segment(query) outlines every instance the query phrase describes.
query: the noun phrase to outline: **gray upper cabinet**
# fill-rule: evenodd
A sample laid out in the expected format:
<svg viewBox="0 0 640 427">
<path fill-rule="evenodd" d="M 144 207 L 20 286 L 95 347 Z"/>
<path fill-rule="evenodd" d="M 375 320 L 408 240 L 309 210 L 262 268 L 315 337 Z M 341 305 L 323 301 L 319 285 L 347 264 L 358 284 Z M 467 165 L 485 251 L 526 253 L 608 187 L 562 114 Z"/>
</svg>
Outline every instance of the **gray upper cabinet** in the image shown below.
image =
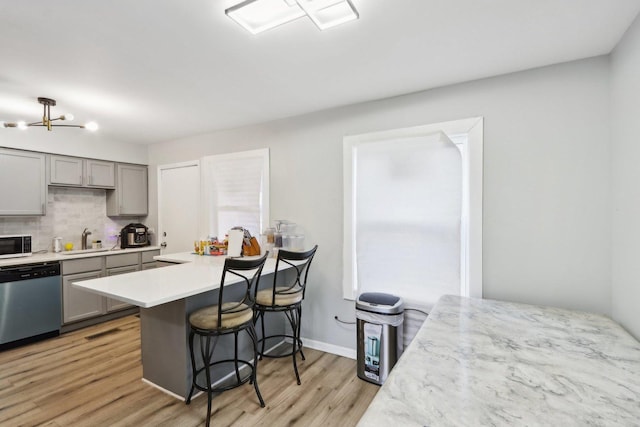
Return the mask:
<svg viewBox="0 0 640 427">
<path fill-rule="evenodd" d="M 0 148 L 0 216 L 15 216 L 19 215 L 28 216 L 45 215 L 47 198 L 46 171 L 45 154 L 33 152 Z"/>
<path fill-rule="evenodd" d="M 85 163 L 86 167 L 86 176 L 87 180 L 86 185 L 90 187 L 103 188 L 115 188 L 115 165 L 113 162 L 109 162 L 87 159 Z"/>
<path fill-rule="evenodd" d="M 115 190 L 107 192 L 107 216 L 146 216 L 148 213 L 148 189 L 147 166 L 127 164 L 116 164 L 116 186 Z"/>
<path fill-rule="evenodd" d="M 53 155 L 49 156 L 50 178 L 49 183 L 53 185 L 78 186 L 83 186 L 83 159 L 79 158 Z"/>
<path fill-rule="evenodd" d="M 104 188 L 111 189 L 115 188 L 115 164 L 112 162 L 57 155 L 49 155 L 49 184 L 59 186 L 89 187 L 96 188 Z"/>
</svg>

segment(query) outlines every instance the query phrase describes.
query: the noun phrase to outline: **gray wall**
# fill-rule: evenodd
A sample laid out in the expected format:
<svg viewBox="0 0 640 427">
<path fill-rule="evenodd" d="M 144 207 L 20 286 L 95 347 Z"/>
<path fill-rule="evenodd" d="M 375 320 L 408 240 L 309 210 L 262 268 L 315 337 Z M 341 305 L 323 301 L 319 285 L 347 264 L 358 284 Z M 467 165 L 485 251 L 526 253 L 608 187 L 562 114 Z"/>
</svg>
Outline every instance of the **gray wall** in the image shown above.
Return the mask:
<svg viewBox="0 0 640 427">
<path fill-rule="evenodd" d="M 319 243 L 320 248 L 312 269 L 310 287 L 305 305 L 302 336 L 347 348 L 355 348 L 354 328 L 337 324 L 333 319 L 336 314 L 345 319 L 354 319 L 354 302 L 342 300 L 342 136 L 478 116 L 484 116 L 484 297 L 611 313 L 611 227 L 610 192 L 609 57 L 591 59 L 497 77 L 383 100 L 344 107 L 254 126 L 208 134 L 149 146 L 149 166 L 195 159 L 205 155 L 268 147 L 271 151 L 271 218 L 286 218 L 304 226 L 307 242 Z M 156 197 L 156 175 L 150 172 L 151 196 Z M 152 213 L 149 219 L 153 226 L 156 217 Z"/>
<path fill-rule="evenodd" d="M 637 337 L 640 337 L 640 253 L 639 249 L 640 235 L 640 56 L 640 18 L 637 18 L 613 53 L 611 62 L 612 122 L 613 232 L 612 306 L 614 319 L 618 321 Z"/>
</svg>

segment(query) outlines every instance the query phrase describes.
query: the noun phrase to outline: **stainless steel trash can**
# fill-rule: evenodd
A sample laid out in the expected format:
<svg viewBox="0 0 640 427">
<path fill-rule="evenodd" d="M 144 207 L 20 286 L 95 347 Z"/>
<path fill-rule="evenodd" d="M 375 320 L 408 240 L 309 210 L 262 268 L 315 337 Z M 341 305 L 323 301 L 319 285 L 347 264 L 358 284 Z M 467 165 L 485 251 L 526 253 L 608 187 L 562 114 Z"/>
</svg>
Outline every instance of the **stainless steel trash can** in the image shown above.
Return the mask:
<svg viewBox="0 0 640 427">
<path fill-rule="evenodd" d="M 375 293 L 363 293 L 356 299 L 357 345 L 357 376 L 366 381 L 382 385 L 403 351 L 403 323 L 404 313 L 403 301 L 399 297 L 384 293 Z"/>
</svg>

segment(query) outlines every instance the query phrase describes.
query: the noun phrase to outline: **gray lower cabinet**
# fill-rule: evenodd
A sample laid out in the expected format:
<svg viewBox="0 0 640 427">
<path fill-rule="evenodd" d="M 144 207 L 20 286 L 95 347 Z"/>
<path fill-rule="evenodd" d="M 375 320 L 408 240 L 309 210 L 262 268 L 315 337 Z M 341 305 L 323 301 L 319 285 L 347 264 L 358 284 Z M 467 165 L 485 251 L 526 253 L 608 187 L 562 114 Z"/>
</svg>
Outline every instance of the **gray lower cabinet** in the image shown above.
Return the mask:
<svg viewBox="0 0 640 427">
<path fill-rule="evenodd" d="M 140 269 L 140 259 L 141 253 L 132 253 L 128 254 L 120 254 L 106 257 L 106 275 L 109 276 L 129 273 L 139 271 Z M 106 298 L 107 312 L 111 312 L 127 308 L 134 307 L 131 304 L 110 298 Z"/>
<path fill-rule="evenodd" d="M 75 282 L 103 277 L 104 265 L 104 257 L 95 257 L 83 259 L 66 261 L 62 261 L 62 280 L 63 324 L 66 324 L 99 316 L 106 314 L 106 305 L 105 298 L 97 294 L 78 289 L 71 285 Z"/>
<path fill-rule="evenodd" d="M 160 251 L 158 250 L 156 251 L 152 251 L 142 252 L 141 256 L 142 270 L 145 270 L 159 267 L 159 266 L 158 262 L 153 259 L 154 256 L 160 255 Z"/>
<path fill-rule="evenodd" d="M 117 300 L 111 298 L 107 298 L 107 312 L 111 312 L 131 307 L 134 305 L 128 303 Z M 139 271 L 139 265 L 132 265 L 130 266 L 120 267 L 109 269 L 107 271 L 107 276 L 111 276 Z"/>
<path fill-rule="evenodd" d="M 63 323 L 64 325 L 88 319 L 97 319 L 101 316 L 134 307 L 130 304 L 93 293 L 78 289 L 72 286 L 72 282 L 94 279 L 108 276 L 135 272 L 143 269 L 152 268 L 156 265 L 153 257 L 160 254 L 159 250 L 127 253 L 121 253 L 110 255 L 97 255 L 92 257 L 65 261 L 62 262 Z"/>
<path fill-rule="evenodd" d="M 45 154 L 40 153 L 0 148 L 0 216 L 38 216 L 45 215 L 47 199 L 46 170 Z"/>
</svg>

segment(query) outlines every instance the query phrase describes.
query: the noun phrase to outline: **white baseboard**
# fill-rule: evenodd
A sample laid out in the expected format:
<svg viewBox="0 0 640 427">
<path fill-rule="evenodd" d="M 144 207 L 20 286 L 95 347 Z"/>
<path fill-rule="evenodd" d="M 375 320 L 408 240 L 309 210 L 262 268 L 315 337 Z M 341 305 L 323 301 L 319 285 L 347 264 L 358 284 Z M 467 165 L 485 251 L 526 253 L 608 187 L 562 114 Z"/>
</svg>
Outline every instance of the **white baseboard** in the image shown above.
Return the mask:
<svg viewBox="0 0 640 427">
<path fill-rule="evenodd" d="M 352 359 L 356 359 L 356 350 L 350 348 L 338 346 L 302 337 L 304 347 L 308 347 L 317 350 Z"/>
<path fill-rule="evenodd" d="M 181 396 L 162 387 L 144 378 L 141 378 L 142 382 L 147 384 L 163 392 L 168 395 L 173 397 L 179 400 L 184 401 L 185 397 Z M 198 392 L 194 397 L 195 397 L 203 392 Z"/>
</svg>

